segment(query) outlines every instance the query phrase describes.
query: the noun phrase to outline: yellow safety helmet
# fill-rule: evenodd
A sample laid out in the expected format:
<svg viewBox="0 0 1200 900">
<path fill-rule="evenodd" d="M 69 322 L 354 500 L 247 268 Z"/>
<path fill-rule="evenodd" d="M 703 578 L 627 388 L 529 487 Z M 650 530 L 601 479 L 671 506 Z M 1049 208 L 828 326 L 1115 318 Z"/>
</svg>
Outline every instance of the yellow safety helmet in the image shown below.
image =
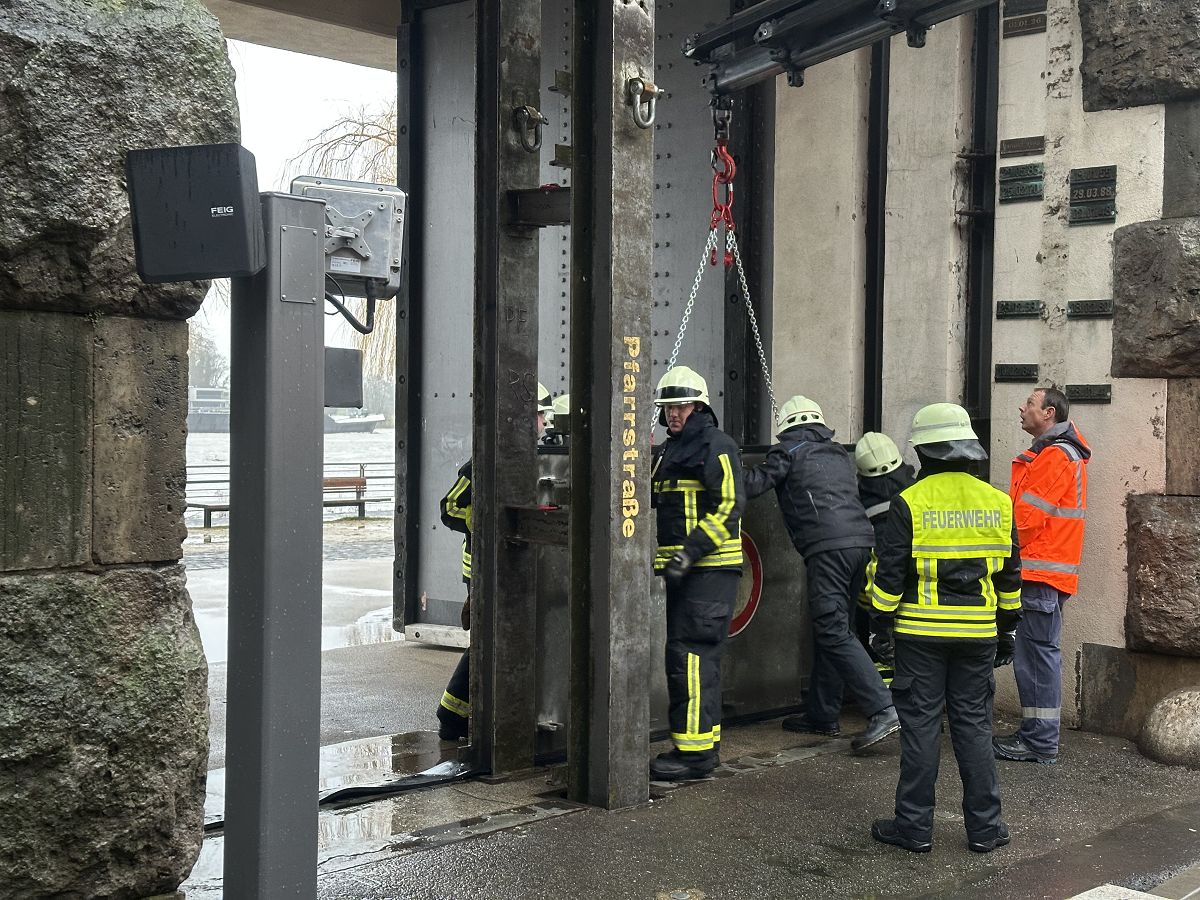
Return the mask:
<svg viewBox="0 0 1200 900">
<path fill-rule="evenodd" d="M 687 366 L 677 366 L 667 371 L 658 382 L 654 401 L 655 405 L 661 406 L 691 403 L 702 403 L 709 405 L 710 401 L 706 382 L 704 378 Z"/>
<path fill-rule="evenodd" d="M 963 407 L 952 403 L 935 403 L 923 407 L 915 414 L 910 435 L 910 443 L 928 457 L 943 460 L 987 460 L 987 455 L 972 427 L 969 415 Z"/>
<path fill-rule="evenodd" d="M 867 432 L 856 442 L 854 457 L 859 474 L 865 477 L 878 477 L 891 472 L 900 467 L 902 463 L 901 455 L 896 445 L 887 435 L 877 432 Z"/>
<path fill-rule="evenodd" d="M 816 402 L 802 395 L 795 395 L 785 402 L 779 412 L 778 429 L 783 431 L 796 425 L 815 423 L 825 424 L 821 408 Z"/>
<path fill-rule="evenodd" d="M 537 387 L 537 411 L 544 413 L 553 413 L 553 408 L 550 392 L 542 383 L 538 382 Z"/>
</svg>

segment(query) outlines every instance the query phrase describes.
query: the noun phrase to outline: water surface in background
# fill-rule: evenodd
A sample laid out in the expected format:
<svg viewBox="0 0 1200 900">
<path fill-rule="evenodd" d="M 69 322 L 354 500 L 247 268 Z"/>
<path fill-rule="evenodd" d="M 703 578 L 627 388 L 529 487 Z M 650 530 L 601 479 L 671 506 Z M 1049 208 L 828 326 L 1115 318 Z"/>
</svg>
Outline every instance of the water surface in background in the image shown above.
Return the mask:
<svg viewBox="0 0 1200 900">
<path fill-rule="evenodd" d="M 324 435 L 324 463 L 390 463 L 394 462 L 395 446 L 394 428 L 381 428 L 372 433 L 337 433 Z M 226 433 L 199 433 L 188 435 L 186 447 L 187 465 L 228 465 L 230 461 L 229 452 L 230 435 Z"/>
</svg>

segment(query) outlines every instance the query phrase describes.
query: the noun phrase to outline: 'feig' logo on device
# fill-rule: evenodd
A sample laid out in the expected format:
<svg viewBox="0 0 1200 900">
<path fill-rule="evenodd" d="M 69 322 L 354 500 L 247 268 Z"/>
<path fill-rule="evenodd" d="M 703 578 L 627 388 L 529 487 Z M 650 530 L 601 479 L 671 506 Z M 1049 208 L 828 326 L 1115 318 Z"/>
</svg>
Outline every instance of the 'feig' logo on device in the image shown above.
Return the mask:
<svg viewBox="0 0 1200 900">
<path fill-rule="evenodd" d="M 234 206 L 215 206 L 210 208 L 211 217 L 215 218 L 232 216 L 234 213 Z"/>
</svg>

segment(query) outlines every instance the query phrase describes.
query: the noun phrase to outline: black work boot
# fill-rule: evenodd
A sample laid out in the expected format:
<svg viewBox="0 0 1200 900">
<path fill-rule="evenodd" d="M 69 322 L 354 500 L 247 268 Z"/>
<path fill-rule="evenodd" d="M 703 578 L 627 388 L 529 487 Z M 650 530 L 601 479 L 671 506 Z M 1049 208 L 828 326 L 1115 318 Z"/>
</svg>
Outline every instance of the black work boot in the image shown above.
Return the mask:
<svg viewBox="0 0 1200 900">
<path fill-rule="evenodd" d="M 993 745 L 994 753 L 997 759 L 1011 761 L 1033 762 L 1041 764 L 1057 764 L 1057 755 L 1042 754 L 1028 747 L 1018 733 L 1010 737 L 998 738 L 993 738 Z"/>
<path fill-rule="evenodd" d="M 987 853 L 1004 846 L 1010 844 L 1010 836 L 1008 828 L 1005 823 L 1001 822 L 997 827 L 996 832 L 994 837 L 983 840 L 977 840 L 968 838 L 968 849 L 977 853 Z"/>
<path fill-rule="evenodd" d="M 717 751 L 682 752 L 676 749 L 660 754 L 650 763 L 650 779 L 657 781 L 676 781 L 703 778 L 711 774 L 719 763 L 719 755 Z"/>
<path fill-rule="evenodd" d="M 926 853 L 932 849 L 932 842 L 914 839 L 903 834 L 899 829 L 894 819 L 878 819 L 873 824 L 871 830 L 871 836 L 876 841 L 896 846 L 914 853 Z"/>
<path fill-rule="evenodd" d="M 851 747 L 854 752 L 859 752 L 877 743 L 890 736 L 899 732 L 900 724 L 897 713 L 894 706 L 889 706 L 870 717 L 866 729 L 851 740 Z"/>
<path fill-rule="evenodd" d="M 840 735 L 840 727 L 837 722 L 827 723 L 820 723 L 810 720 L 807 715 L 803 713 L 786 717 L 782 721 L 782 729 L 803 734 L 813 734 L 831 737 Z"/>
</svg>

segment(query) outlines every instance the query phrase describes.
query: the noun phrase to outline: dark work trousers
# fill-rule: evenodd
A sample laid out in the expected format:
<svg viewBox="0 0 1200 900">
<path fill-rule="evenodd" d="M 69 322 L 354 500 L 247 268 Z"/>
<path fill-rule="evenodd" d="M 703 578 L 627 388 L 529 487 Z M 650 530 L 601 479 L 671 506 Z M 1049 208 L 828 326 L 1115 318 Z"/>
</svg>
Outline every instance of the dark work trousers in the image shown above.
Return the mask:
<svg viewBox="0 0 1200 900">
<path fill-rule="evenodd" d="M 470 714 L 469 692 L 470 684 L 470 652 L 468 648 L 462 655 L 457 666 L 448 683 L 437 710 L 439 721 L 448 729 L 455 732 L 461 731 L 465 736 Z"/>
<path fill-rule="evenodd" d="M 814 659 L 805 713 L 811 722 L 831 725 L 838 721 L 844 690 L 849 690 L 864 714 L 870 716 L 892 705 L 892 699 L 867 651 L 852 630 L 857 595 L 862 591 L 870 548 L 852 548 L 822 552 L 806 557 L 806 580 L 814 643 Z"/>
<path fill-rule="evenodd" d="M 693 568 L 676 587 L 666 584 L 667 637 L 665 659 L 669 703 L 668 714 L 672 740 L 680 752 L 710 753 L 719 749 L 721 712 L 721 660 L 740 580 L 740 572 L 727 570 L 707 570 Z"/>
<path fill-rule="evenodd" d="M 1042 755 L 1056 756 L 1059 747 L 1061 704 L 1061 649 L 1062 605 L 1069 595 L 1043 583 L 1025 580 L 1022 585 L 1022 617 L 1017 627 L 1014 663 L 1014 673 L 1022 709 L 1023 720 L 1019 735 L 1030 749 Z"/>
<path fill-rule="evenodd" d="M 901 833 L 915 840 L 931 841 L 936 783 L 940 757 L 942 709 L 946 708 L 951 738 L 963 786 L 963 810 L 968 840 L 991 840 L 1001 822 L 1000 792 L 992 743 L 992 714 L 995 685 L 993 667 L 996 650 L 996 640 L 919 641 L 902 638 L 896 640 L 896 672 L 891 688 L 901 725 L 901 765 L 895 805 L 896 824 Z"/>
</svg>

